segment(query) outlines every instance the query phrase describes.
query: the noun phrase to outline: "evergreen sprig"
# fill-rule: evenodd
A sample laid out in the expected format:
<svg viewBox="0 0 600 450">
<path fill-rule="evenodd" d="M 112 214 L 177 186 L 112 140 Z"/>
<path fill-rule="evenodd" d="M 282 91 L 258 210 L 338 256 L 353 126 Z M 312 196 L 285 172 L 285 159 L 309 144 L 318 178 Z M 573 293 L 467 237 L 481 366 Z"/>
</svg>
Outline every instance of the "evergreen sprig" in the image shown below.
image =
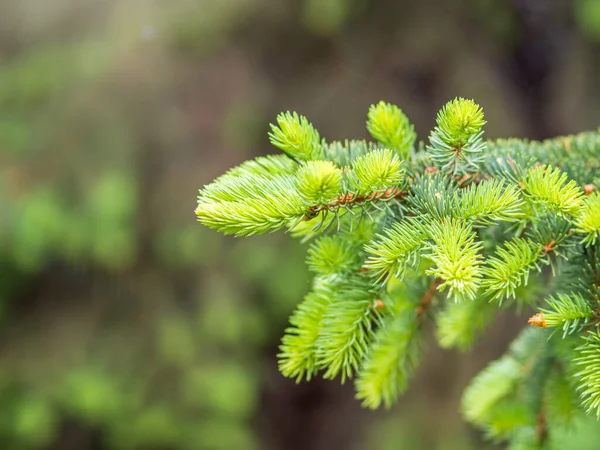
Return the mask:
<svg viewBox="0 0 600 450">
<path fill-rule="evenodd" d="M 395 151 L 403 158 L 408 158 L 416 140 L 416 134 L 413 126 L 405 115 L 397 106 L 381 101 L 377 104 L 371 106 L 368 113 L 367 128 L 371 135 L 384 146 Z"/>
<path fill-rule="evenodd" d="M 485 148 L 485 143 L 482 139 L 482 129 L 486 122 L 481 107 L 471 100 L 466 100 L 462 98 L 456 98 L 445 105 L 437 115 L 437 126 L 431 133 L 428 151 L 431 158 L 443 171 L 453 174 L 463 174 L 477 169 L 478 165 L 483 159 L 483 152 Z"/>
<path fill-rule="evenodd" d="M 441 347 L 446 348 L 456 348 L 463 351 L 472 347 L 479 335 L 493 319 L 493 314 L 496 308 L 486 298 L 480 295 L 471 301 L 449 303 L 445 306 L 444 310 L 439 313 L 437 320 L 437 331 L 438 341 Z"/>
<path fill-rule="evenodd" d="M 528 239 L 518 238 L 513 238 L 505 243 L 503 247 L 497 248 L 495 255 L 488 258 L 485 265 L 482 269 L 482 287 L 490 294 L 493 299 L 501 300 L 505 297 L 515 297 L 516 289 L 522 285 L 526 285 L 528 280 L 529 275 L 532 270 L 541 270 L 541 262 L 543 251 L 540 245 Z"/>
<path fill-rule="evenodd" d="M 356 381 L 357 398 L 362 400 L 363 405 L 375 410 L 382 404 L 387 408 L 391 407 L 402 392 L 406 389 L 409 378 L 418 362 L 418 322 L 416 313 L 412 310 L 407 310 L 395 316 L 389 316 L 374 336 L 374 342 L 362 365 L 359 376 Z"/>
<path fill-rule="evenodd" d="M 305 241 L 311 241 L 306 262 L 315 276 L 312 289 L 298 305 L 283 336 L 278 357 L 281 374 L 299 381 L 321 374 L 325 378 L 355 379 L 356 396 L 368 408 L 390 407 L 404 390 L 420 358 L 421 331 L 426 320 L 435 319 L 440 346 L 465 350 L 489 327 L 500 307 L 534 307 L 539 312 L 529 319 L 530 327 L 516 339 L 507 353 L 476 376 L 463 397 L 463 414 L 491 438 L 508 440 L 511 448 L 547 449 L 552 442 L 554 427 L 573 422 L 580 409 L 600 416 L 600 193 L 600 132 L 589 132 L 537 142 L 521 139 L 483 140 L 484 114 L 479 104 L 458 97 L 441 108 L 427 144 L 417 143 L 414 128 L 399 107 L 381 101 L 369 109 L 367 127 L 375 142 L 354 139 L 327 143 L 305 117 L 291 112 L 280 114 L 268 137 L 284 154 L 259 157 L 241 164 L 200 189 L 196 214 L 200 222 L 225 234 L 254 235 L 284 229 Z"/>
<path fill-rule="evenodd" d="M 587 301 L 579 293 L 573 293 L 570 295 L 558 293 L 555 297 L 551 296 L 547 301 L 548 308 L 541 309 L 542 316 L 540 318 L 543 322 L 543 326 L 559 328 L 563 330 L 563 337 L 579 331 L 595 317 L 595 313 Z"/>
<path fill-rule="evenodd" d="M 573 180 L 569 180 L 566 174 L 559 169 L 548 166 L 537 166 L 530 169 L 527 173 L 523 182 L 523 189 L 525 193 L 533 202 L 545 205 L 547 207 L 558 212 L 572 216 L 576 216 L 579 212 L 583 199 L 583 191 Z"/>
<path fill-rule="evenodd" d="M 583 207 L 576 221 L 577 231 L 585 235 L 581 242 L 586 246 L 595 245 L 600 235 L 600 194 L 596 191 L 587 197 L 584 202 Z"/>
<path fill-rule="evenodd" d="M 433 244 L 429 246 L 430 253 L 425 256 L 433 261 L 434 267 L 430 268 L 427 273 L 444 281 L 438 287 L 442 291 L 448 288 L 448 295 L 456 301 L 465 299 L 472 300 L 476 295 L 481 278 L 480 267 L 482 260 L 481 254 L 482 244 L 476 240 L 475 232 L 465 221 L 457 220 L 450 220 L 442 222 L 433 222 L 430 233 Z"/>
<path fill-rule="evenodd" d="M 323 378 L 333 379 L 340 374 L 342 383 L 347 379 L 352 378 L 369 350 L 379 313 L 373 306 L 375 295 L 361 282 L 336 286 L 336 290 L 325 312 L 317 344 L 317 356 L 319 363 L 324 369 Z"/>
<path fill-rule="evenodd" d="M 271 130 L 269 137 L 272 144 L 283 151 L 288 155 L 293 158 L 304 161 L 318 158 L 320 154 L 321 145 L 319 133 L 305 117 L 296 113 L 286 112 L 277 116 L 277 125 L 271 124 Z"/>
<path fill-rule="evenodd" d="M 409 219 L 393 224 L 384 230 L 382 234 L 378 235 L 373 243 L 366 245 L 366 251 L 370 254 L 364 265 L 365 269 L 372 271 L 376 278 L 381 281 L 390 276 L 401 280 L 407 267 L 415 265 L 419 251 L 423 247 L 427 234 L 424 223 L 415 219 Z"/>
<path fill-rule="evenodd" d="M 284 376 L 294 378 L 299 381 L 305 377 L 308 381 L 319 371 L 319 363 L 317 357 L 317 343 L 325 313 L 330 301 L 331 293 L 327 286 L 317 286 L 314 291 L 308 294 L 300 304 L 290 319 L 290 327 L 285 330 L 279 355 L 279 369 Z"/>
<path fill-rule="evenodd" d="M 579 390 L 582 398 L 582 406 L 590 413 L 594 413 L 600 420 L 600 336 L 597 329 L 585 335 L 583 339 L 583 344 L 577 348 L 577 355 L 575 362 L 580 370 L 575 376 L 581 381 L 577 389 Z"/>
<path fill-rule="evenodd" d="M 348 175 L 348 181 L 350 190 L 362 195 L 396 187 L 401 184 L 404 176 L 404 172 L 402 168 L 402 162 L 398 156 L 388 149 L 378 149 L 356 158 L 352 164 L 352 170 Z"/>
</svg>

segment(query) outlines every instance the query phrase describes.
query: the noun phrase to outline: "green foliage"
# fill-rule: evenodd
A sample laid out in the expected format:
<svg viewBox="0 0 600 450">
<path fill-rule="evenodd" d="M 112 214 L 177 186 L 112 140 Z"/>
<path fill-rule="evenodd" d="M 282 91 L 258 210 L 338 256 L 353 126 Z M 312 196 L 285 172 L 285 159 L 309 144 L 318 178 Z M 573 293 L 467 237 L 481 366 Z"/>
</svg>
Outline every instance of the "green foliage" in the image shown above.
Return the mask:
<svg viewBox="0 0 600 450">
<path fill-rule="evenodd" d="M 477 164 L 481 162 L 483 157 L 482 153 L 485 148 L 485 143 L 481 140 L 482 130 L 485 123 L 482 108 L 472 101 L 461 98 L 456 98 L 445 105 L 439 112 L 437 118 L 437 126 L 431 133 L 428 151 L 431 158 L 442 171 L 454 174 L 463 174 L 477 169 Z"/>
<path fill-rule="evenodd" d="M 498 248 L 495 255 L 488 258 L 487 263 L 482 269 L 483 280 L 482 284 L 492 296 L 493 298 L 501 301 L 503 297 L 515 297 L 516 289 L 522 285 L 527 284 L 530 271 L 534 269 L 540 270 L 540 261 L 542 254 L 542 249 L 529 239 L 519 238 L 514 238 L 504 244 L 504 247 Z"/>
<path fill-rule="evenodd" d="M 350 274 L 353 270 L 357 270 L 361 260 L 357 258 L 358 249 L 351 243 L 338 236 L 322 236 L 309 248 L 307 261 L 310 268 L 314 272 L 325 276 L 339 274 Z"/>
<path fill-rule="evenodd" d="M 401 167 L 402 163 L 399 157 L 388 149 L 375 150 L 357 158 L 353 162 L 351 175 L 349 181 L 352 191 L 364 194 L 400 185 L 403 179 L 404 173 Z"/>
<path fill-rule="evenodd" d="M 600 236 L 600 193 L 596 192 L 586 198 L 581 212 L 576 222 L 577 226 L 577 231 L 585 235 L 582 241 L 583 244 L 588 245 L 594 245 Z"/>
<path fill-rule="evenodd" d="M 580 381 L 578 388 L 580 392 L 583 400 L 581 405 L 590 413 L 594 413 L 600 419 L 600 335 L 597 330 L 588 332 L 582 339 L 583 343 L 577 350 L 577 357 L 575 360 L 577 367 L 581 370 L 575 375 Z"/>
<path fill-rule="evenodd" d="M 357 398 L 362 400 L 363 405 L 375 410 L 382 404 L 389 408 L 393 405 L 400 394 L 406 389 L 409 377 L 418 361 L 418 321 L 414 310 L 406 310 L 395 316 L 388 316 L 380 328 L 376 331 L 372 348 L 363 363 L 359 376 L 356 381 Z"/>
<path fill-rule="evenodd" d="M 301 381 L 321 373 L 327 380 L 339 376 L 342 382 L 355 377 L 356 396 L 367 408 L 390 407 L 404 390 L 419 359 L 422 325 L 431 315 L 436 319 L 439 345 L 464 350 L 471 347 L 492 321 L 505 298 L 504 306 L 533 307 L 540 311 L 528 321 L 532 326 L 516 339 L 508 353 L 482 371 L 467 389 L 462 402 L 465 418 L 483 428 L 489 438 L 509 441 L 511 448 L 542 448 L 551 444 L 557 428 L 575 423 L 581 406 L 591 412 L 600 411 L 600 386 L 598 360 L 600 341 L 596 332 L 589 332 L 574 365 L 575 339 L 599 325 L 600 282 L 598 194 L 593 192 L 600 140 L 596 132 L 536 142 L 513 139 L 491 142 L 483 140 L 484 113 L 473 101 L 457 98 L 441 108 L 427 146 L 414 144 L 414 130 L 400 109 L 383 101 L 370 107 L 367 127 L 378 143 L 359 141 L 325 143 L 305 118 L 289 113 L 278 117 L 280 128 L 274 128 L 270 139 L 293 159 L 292 164 L 273 159 L 263 168 L 235 169 L 200 191 L 197 215 L 202 222 L 221 231 L 238 235 L 255 234 L 285 228 L 305 240 L 315 239 L 308 251 L 308 266 L 316 275 L 313 287 L 291 317 L 280 348 L 279 366 L 283 375 Z M 550 334 L 539 328 L 562 329 L 562 333 Z"/>
<path fill-rule="evenodd" d="M 505 185 L 504 181 L 496 179 L 484 181 L 477 185 L 473 184 L 463 190 L 455 192 L 452 212 L 462 217 L 480 223 L 488 225 L 501 221 L 510 222 L 517 221 L 525 217 L 522 211 L 523 203 L 517 188 L 513 185 Z"/>
<path fill-rule="evenodd" d="M 550 297 L 547 301 L 548 309 L 540 309 L 543 314 L 543 319 L 548 327 L 553 327 L 562 328 L 563 332 L 563 336 L 581 331 L 583 327 L 595 317 L 595 313 L 587 301 L 581 295 L 576 293 L 569 295 L 559 293 L 556 297 Z"/>
<path fill-rule="evenodd" d="M 471 348 L 478 336 L 492 320 L 495 307 L 484 297 L 478 296 L 472 300 L 458 303 L 454 302 L 447 304 L 444 310 L 439 313 L 437 320 L 437 327 L 438 341 L 441 347 L 446 348 L 457 348 L 461 350 L 466 350 Z"/>
<path fill-rule="evenodd" d="M 384 146 L 395 151 L 404 158 L 408 158 L 416 140 L 416 134 L 413 126 L 405 115 L 397 106 L 382 101 L 377 104 L 370 107 L 368 114 L 367 128 L 372 137 L 378 141 Z"/>
<path fill-rule="evenodd" d="M 369 349 L 378 315 L 376 308 L 373 308 L 374 296 L 366 286 L 356 283 L 335 286 L 335 293 L 332 297 L 323 317 L 323 325 L 317 343 L 317 356 L 319 363 L 325 370 L 323 377 L 332 379 L 340 374 L 342 383 L 347 379 L 351 378 L 358 369 Z"/>
<path fill-rule="evenodd" d="M 305 160 L 314 159 L 319 155 L 320 147 L 320 137 L 318 132 L 308 121 L 305 117 L 294 113 L 287 112 L 277 116 L 277 126 L 271 123 L 271 131 L 269 137 L 272 144 L 282 150 L 288 155 L 299 160 Z"/>
<path fill-rule="evenodd" d="M 318 360 L 318 341 L 323 325 L 325 315 L 333 294 L 326 286 L 317 286 L 314 292 L 309 293 L 299 305 L 290 319 L 291 328 L 286 329 L 280 349 L 279 360 L 279 369 L 286 377 L 295 378 L 298 382 L 305 377 L 308 381 L 318 372 L 320 364 Z"/>
<path fill-rule="evenodd" d="M 298 190 L 304 200 L 310 203 L 324 203 L 333 198 L 341 190 L 342 178 L 342 172 L 331 161 L 309 161 L 299 169 L 297 177 Z"/>
<path fill-rule="evenodd" d="M 548 166 L 542 166 L 540 167 L 534 167 L 528 171 L 523 181 L 523 189 L 527 196 L 532 202 L 544 205 L 550 209 L 565 214 L 575 216 L 579 213 L 583 199 L 583 192 L 574 180 L 568 180 L 568 175 L 559 169 Z"/>
<path fill-rule="evenodd" d="M 403 221 L 394 223 L 377 236 L 377 240 L 365 247 L 369 255 L 365 263 L 364 267 L 372 272 L 381 280 L 389 276 L 396 278 L 401 279 L 407 267 L 413 265 L 418 255 L 418 250 L 422 247 L 427 236 L 424 224 L 417 220 L 408 219 Z"/>
<path fill-rule="evenodd" d="M 480 267 L 482 260 L 480 253 L 483 244 L 476 241 L 476 234 L 466 222 L 458 220 L 449 220 L 442 223 L 434 223 L 430 232 L 433 243 L 430 247 L 432 252 L 426 256 L 433 261 L 434 267 L 426 272 L 444 281 L 439 285 L 439 290 L 449 289 L 448 296 L 456 301 L 465 299 L 473 300 L 477 292 L 480 281 Z"/>
</svg>

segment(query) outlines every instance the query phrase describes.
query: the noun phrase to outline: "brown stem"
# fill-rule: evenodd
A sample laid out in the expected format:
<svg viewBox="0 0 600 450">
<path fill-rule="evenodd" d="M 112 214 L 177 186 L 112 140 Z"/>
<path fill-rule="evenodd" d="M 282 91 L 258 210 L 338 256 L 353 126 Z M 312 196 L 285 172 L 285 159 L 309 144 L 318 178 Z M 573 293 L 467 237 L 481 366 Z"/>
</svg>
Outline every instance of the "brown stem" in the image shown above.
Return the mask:
<svg viewBox="0 0 600 450">
<path fill-rule="evenodd" d="M 391 187 L 384 190 L 362 195 L 357 195 L 352 193 L 342 194 L 334 198 L 330 201 L 328 203 L 311 206 L 305 215 L 303 220 L 309 220 L 317 216 L 317 214 L 323 210 L 331 210 L 346 206 L 351 206 L 367 202 L 373 202 L 389 200 L 396 198 L 402 198 L 407 194 L 399 188 L 393 188 Z"/>
<path fill-rule="evenodd" d="M 543 446 L 546 442 L 548 438 L 548 433 L 546 413 L 544 409 L 542 409 L 538 416 L 536 428 L 536 432 L 538 443 Z"/>
<path fill-rule="evenodd" d="M 418 306 L 416 310 L 417 318 L 421 319 L 428 310 L 431 305 L 434 296 L 436 292 L 437 288 L 444 280 L 437 278 L 432 280 L 428 288 L 421 299 Z"/>
</svg>

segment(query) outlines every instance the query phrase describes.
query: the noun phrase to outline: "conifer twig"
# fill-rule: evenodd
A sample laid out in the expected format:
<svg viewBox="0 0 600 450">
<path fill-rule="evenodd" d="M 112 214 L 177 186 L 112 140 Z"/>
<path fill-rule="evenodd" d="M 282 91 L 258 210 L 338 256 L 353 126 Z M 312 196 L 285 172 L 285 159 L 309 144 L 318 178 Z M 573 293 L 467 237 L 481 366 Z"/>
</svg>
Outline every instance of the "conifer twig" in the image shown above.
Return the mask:
<svg viewBox="0 0 600 450">
<path fill-rule="evenodd" d="M 418 306 L 416 310 L 417 317 L 421 319 L 430 307 L 435 294 L 437 289 L 440 284 L 442 284 L 443 280 L 439 278 L 434 278 L 431 282 L 428 288 L 421 299 Z"/>
</svg>

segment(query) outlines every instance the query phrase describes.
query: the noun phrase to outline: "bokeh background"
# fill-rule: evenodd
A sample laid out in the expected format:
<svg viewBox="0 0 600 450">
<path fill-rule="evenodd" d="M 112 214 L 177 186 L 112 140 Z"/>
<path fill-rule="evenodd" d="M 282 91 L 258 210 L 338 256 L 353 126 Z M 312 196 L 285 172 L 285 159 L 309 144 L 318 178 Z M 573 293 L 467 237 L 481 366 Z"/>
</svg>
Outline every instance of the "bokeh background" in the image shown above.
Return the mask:
<svg viewBox="0 0 600 450">
<path fill-rule="evenodd" d="M 194 211 L 197 189 L 244 159 L 275 152 L 267 142 L 268 125 L 281 110 L 295 110 L 307 116 L 327 139 L 364 138 L 367 106 L 382 99 L 398 104 L 414 122 L 421 139 L 426 138 L 440 106 L 455 96 L 471 97 L 483 106 L 488 121 L 487 136 L 541 138 L 599 127 L 600 121 L 600 0 L 0 0 L 0 449 L 97 450 L 419 450 L 458 450 L 502 448 L 483 441 L 480 433 L 464 424 L 458 412 L 461 392 L 472 375 L 501 353 L 523 323 L 526 313 L 498 318 L 470 355 L 436 349 L 433 337 L 411 388 L 394 409 L 375 413 L 361 409 L 350 385 L 319 381 L 298 385 L 278 375 L 275 354 L 289 314 L 310 286 L 302 245 L 283 234 L 243 239 L 226 238 L 195 223 Z M 564 445 L 571 450 L 598 449 L 600 426 L 592 421 Z"/>
</svg>

